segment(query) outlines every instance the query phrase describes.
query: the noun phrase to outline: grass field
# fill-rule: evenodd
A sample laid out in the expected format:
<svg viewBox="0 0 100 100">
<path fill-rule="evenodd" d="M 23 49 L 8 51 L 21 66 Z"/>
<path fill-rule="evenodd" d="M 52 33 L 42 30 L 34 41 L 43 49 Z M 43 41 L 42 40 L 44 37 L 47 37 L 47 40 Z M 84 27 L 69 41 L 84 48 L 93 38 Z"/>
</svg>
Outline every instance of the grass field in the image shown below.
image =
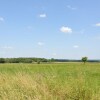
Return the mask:
<svg viewBox="0 0 100 100">
<path fill-rule="evenodd" d="M 57 64 L 58 63 L 54 64 L 0 64 L 0 100 L 100 100 L 100 63 L 86 63 L 85 65 L 82 63 L 61 63 Z"/>
</svg>

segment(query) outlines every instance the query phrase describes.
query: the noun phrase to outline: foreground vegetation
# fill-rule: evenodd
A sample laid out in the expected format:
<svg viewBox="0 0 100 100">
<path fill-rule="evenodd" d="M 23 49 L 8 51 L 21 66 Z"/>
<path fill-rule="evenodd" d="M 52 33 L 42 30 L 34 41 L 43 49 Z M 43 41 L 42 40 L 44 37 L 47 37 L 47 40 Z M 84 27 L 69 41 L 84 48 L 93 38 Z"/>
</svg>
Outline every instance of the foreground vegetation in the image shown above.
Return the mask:
<svg viewBox="0 0 100 100">
<path fill-rule="evenodd" d="M 82 63 L 70 63 L 44 64 L 24 64 L 18 63 L 20 64 L 0 64 L 0 100 L 100 100 L 100 63 L 86 63 L 85 65 Z"/>
</svg>

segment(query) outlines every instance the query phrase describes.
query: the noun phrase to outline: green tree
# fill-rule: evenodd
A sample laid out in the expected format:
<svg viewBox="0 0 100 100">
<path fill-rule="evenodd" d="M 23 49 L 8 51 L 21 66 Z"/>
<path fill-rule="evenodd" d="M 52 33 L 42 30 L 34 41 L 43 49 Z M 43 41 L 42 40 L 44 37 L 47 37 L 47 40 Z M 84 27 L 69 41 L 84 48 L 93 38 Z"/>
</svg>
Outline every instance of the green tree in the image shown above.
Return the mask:
<svg viewBox="0 0 100 100">
<path fill-rule="evenodd" d="M 51 58 L 51 62 L 55 62 L 55 59 L 53 58 Z"/>
<path fill-rule="evenodd" d="M 4 58 L 0 58 L 0 63 L 5 63 L 5 59 Z"/>
<path fill-rule="evenodd" d="M 88 58 L 89 57 L 82 57 L 82 62 L 83 60 L 84 64 L 87 62 Z"/>
<path fill-rule="evenodd" d="M 37 64 L 40 64 L 42 62 L 39 60 L 37 60 Z"/>
</svg>

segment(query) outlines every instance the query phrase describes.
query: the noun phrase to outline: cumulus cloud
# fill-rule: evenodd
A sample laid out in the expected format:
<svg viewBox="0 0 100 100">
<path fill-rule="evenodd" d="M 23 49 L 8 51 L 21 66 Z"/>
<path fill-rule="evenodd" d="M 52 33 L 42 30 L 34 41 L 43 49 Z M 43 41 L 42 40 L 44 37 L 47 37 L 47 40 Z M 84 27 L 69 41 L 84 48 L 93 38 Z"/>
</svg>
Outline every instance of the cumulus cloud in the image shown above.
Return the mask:
<svg viewBox="0 0 100 100">
<path fill-rule="evenodd" d="M 61 32 L 66 33 L 72 33 L 72 29 L 68 27 L 62 26 L 60 29 Z"/>
<path fill-rule="evenodd" d="M 39 17 L 42 18 L 46 18 L 48 16 L 44 13 L 42 14 L 40 14 Z"/>
<path fill-rule="evenodd" d="M 69 5 L 67 5 L 67 8 L 72 10 L 76 10 L 78 8 L 74 7 L 73 7 Z"/>
<path fill-rule="evenodd" d="M 2 17 L 0 17 L 0 21 L 4 21 L 4 18 Z"/>
<path fill-rule="evenodd" d="M 45 44 L 42 42 L 38 42 L 38 43 L 39 46 L 43 46 Z"/>
<path fill-rule="evenodd" d="M 79 48 L 79 46 L 78 45 L 74 45 L 73 48 Z"/>
<path fill-rule="evenodd" d="M 98 24 L 95 24 L 95 26 L 100 27 L 100 23 L 96 23 Z"/>
</svg>

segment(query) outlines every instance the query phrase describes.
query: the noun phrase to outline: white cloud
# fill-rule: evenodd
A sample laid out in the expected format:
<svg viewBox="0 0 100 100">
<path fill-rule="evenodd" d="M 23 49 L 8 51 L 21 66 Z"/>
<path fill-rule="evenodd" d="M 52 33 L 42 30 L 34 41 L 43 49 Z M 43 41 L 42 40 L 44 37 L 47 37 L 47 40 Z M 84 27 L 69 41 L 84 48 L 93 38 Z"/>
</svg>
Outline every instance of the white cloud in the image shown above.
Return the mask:
<svg viewBox="0 0 100 100">
<path fill-rule="evenodd" d="M 42 42 L 38 42 L 38 43 L 39 46 L 43 46 L 45 44 Z"/>
<path fill-rule="evenodd" d="M 7 50 L 10 49 L 13 49 L 13 47 L 9 46 L 5 46 L 0 48 L 5 49 Z"/>
<path fill-rule="evenodd" d="M 68 27 L 62 26 L 60 29 L 61 32 L 66 33 L 72 33 L 72 29 Z"/>
<path fill-rule="evenodd" d="M 73 7 L 69 5 L 67 5 L 67 8 L 72 10 L 76 10 L 78 8 L 74 7 Z"/>
<path fill-rule="evenodd" d="M 74 45 L 73 48 L 79 48 L 79 46 L 78 45 Z"/>
<path fill-rule="evenodd" d="M 95 24 L 95 26 L 100 27 L 100 23 L 96 23 L 98 24 Z"/>
<path fill-rule="evenodd" d="M 4 21 L 4 18 L 2 17 L 0 17 L 0 21 Z"/>
<path fill-rule="evenodd" d="M 39 17 L 42 18 L 46 18 L 47 16 L 45 13 L 44 14 L 40 14 Z"/>
</svg>

